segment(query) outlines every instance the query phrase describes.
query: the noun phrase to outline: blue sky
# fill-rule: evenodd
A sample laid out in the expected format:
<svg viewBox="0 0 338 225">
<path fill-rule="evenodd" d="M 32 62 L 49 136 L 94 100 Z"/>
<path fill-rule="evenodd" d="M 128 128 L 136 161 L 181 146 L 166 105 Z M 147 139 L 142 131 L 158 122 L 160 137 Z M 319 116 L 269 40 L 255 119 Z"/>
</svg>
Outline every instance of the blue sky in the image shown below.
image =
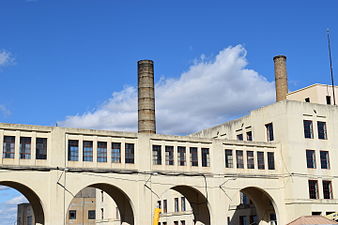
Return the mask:
<svg viewBox="0 0 338 225">
<path fill-rule="evenodd" d="M 155 73 L 157 85 L 159 132 L 173 134 L 186 134 L 224 121 L 246 113 L 250 110 L 272 102 L 274 97 L 273 82 L 273 55 L 285 54 L 288 58 L 289 90 L 295 90 L 314 83 L 329 83 L 329 72 L 326 33 L 327 28 L 331 29 L 333 61 L 336 75 L 338 64 L 338 0 L 278 1 L 265 0 L 255 1 L 228 1 L 174 0 L 168 1 L 102 0 L 3 0 L 0 3 L 0 78 L 1 82 L 0 95 L 0 122 L 46 125 L 56 125 L 105 129 L 134 130 L 136 125 L 136 104 L 135 100 L 136 70 L 136 62 L 141 59 L 151 59 L 155 61 Z M 4 204 L 8 199 L 2 198 L 8 190 L 0 190 L 0 201 Z M 0 225 L 7 224 L 0 218 Z"/>
</svg>

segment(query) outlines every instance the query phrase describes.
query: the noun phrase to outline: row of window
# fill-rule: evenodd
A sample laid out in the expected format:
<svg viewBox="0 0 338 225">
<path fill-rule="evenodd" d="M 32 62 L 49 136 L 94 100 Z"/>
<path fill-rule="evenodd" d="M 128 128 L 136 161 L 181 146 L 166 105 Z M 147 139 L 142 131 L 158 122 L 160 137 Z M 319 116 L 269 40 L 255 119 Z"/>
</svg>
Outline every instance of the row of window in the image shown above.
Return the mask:
<svg viewBox="0 0 338 225">
<path fill-rule="evenodd" d="M 254 151 L 246 151 L 246 158 L 247 156 L 246 164 L 246 168 L 249 169 L 255 169 L 255 168 L 264 170 L 265 168 L 265 153 L 262 151 L 257 151 L 256 154 L 256 161 Z M 234 162 L 233 152 L 235 152 L 236 160 L 236 168 L 244 169 L 244 151 L 242 150 L 236 150 L 234 151 L 230 149 L 226 149 L 225 152 L 225 167 L 228 168 L 234 168 Z M 267 162 L 267 166 L 269 170 L 274 170 L 275 168 L 274 152 L 266 152 Z M 256 163 L 258 165 L 255 165 L 255 161 Z"/>
<path fill-rule="evenodd" d="M 79 140 L 68 140 L 68 161 L 79 161 Z M 82 161 L 93 162 L 93 141 L 83 141 L 83 148 Z M 107 158 L 108 144 L 107 142 L 103 142 L 97 141 L 97 162 L 107 162 Z M 111 163 L 121 163 L 121 143 L 111 143 L 110 149 L 111 153 Z M 135 160 L 134 159 L 134 144 L 130 143 L 125 143 L 125 163 L 133 164 Z"/>
<path fill-rule="evenodd" d="M 317 168 L 316 157 L 316 151 L 314 150 L 306 150 L 306 156 L 307 168 L 309 168 L 313 169 Z M 320 159 L 320 168 L 323 169 L 330 169 L 329 151 L 319 151 Z"/>
<path fill-rule="evenodd" d="M 155 165 L 161 165 L 162 163 L 162 146 L 160 145 L 153 145 L 152 147 L 153 163 Z M 186 147 L 182 146 L 178 146 L 177 149 L 177 162 L 179 166 L 185 166 L 187 165 L 186 161 Z M 174 165 L 174 146 L 164 146 L 165 150 L 165 165 Z M 199 166 L 198 163 L 198 148 L 196 147 L 191 147 L 189 148 L 190 156 L 190 165 L 193 166 Z M 202 167 L 209 167 L 210 165 L 210 161 L 209 148 L 201 148 Z"/>
<path fill-rule="evenodd" d="M 30 137 L 20 137 L 19 139 L 20 143 L 19 148 L 19 158 L 22 159 L 31 159 L 32 145 L 32 138 Z M 15 147 L 16 137 L 14 136 L 4 136 L 3 145 L 3 158 L 12 158 L 12 160 L 15 156 Z M 47 159 L 47 138 L 36 138 L 35 141 L 36 141 L 35 154 L 35 159 L 40 159 L 44 160 Z"/>
<path fill-rule="evenodd" d="M 252 131 L 247 131 L 246 134 L 246 141 L 253 141 L 253 138 Z M 236 140 L 242 140 L 240 141 L 244 140 L 244 138 L 243 134 L 237 134 L 236 138 L 238 139 Z"/>
<path fill-rule="evenodd" d="M 182 221 L 174 221 L 174 225 L 185 225 L 185 223 L 186 225 L 185 220 L 180 220 Z M 158 225 L 167 225 L 167 222 L 159 222 Z"/>
<path fill-rule="evenodd" d="M 304 137 L 308 139 L 312 139 L 314 138 L 313 125 L 313 121 L 309 120 L 303 120 L 304 132 Z M 327 133 L 326 122 L 321 121 L 317 121 L 317 133 L 318 139 L 326 140 L 327 138 Z"/>
<path fill-rule="evenodd" d="M 76 220 L 77 218 L 77 211 L 75 210 L 69 210 L 69 214 L 68 212 L 69 216 L 69 220 Z M 87 217 L 89 219 L 96 219 L 96 214 L 95 210 L 88 210 Z"/>
<path fill-rule="evenodd" d="M 186 207 L 186 198 L 184 197 L 180 197 L 182 198 L 174 198 L 174 212 L 185 212 L 187 210 Z M 158 201 L 157 203 L 157 207 L 161 209 L 162 209 L 162 213 L 168 213 L 168 204 L 166 199 L 162 200 L 164 201 Z M 179 204 L 180 203 L 182 204 Z"/>
<path fill-rule="evenodd" d="M 319 199 L 319 195 L 318 180 L 308 180 L 309 194 L 309 198 L 312 199 Z M 325 199 L 333 199 L 332 184 L 332 182 L 328 180 L 324 180 L 322 181 L 323 197 Z"/>
</svg>

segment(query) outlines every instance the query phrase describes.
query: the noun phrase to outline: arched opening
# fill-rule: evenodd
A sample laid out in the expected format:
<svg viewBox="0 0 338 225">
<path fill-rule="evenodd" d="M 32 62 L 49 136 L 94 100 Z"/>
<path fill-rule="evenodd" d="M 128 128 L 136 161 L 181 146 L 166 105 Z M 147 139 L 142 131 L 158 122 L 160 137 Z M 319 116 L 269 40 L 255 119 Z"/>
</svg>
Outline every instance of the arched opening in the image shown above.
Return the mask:
<svg viewBox="0 0 338 225">
<path fill-rule="evenodd" d="M 241 190 L 239 194 L 239 204 L 236 206 L 235 211 L 231 218 L 231 225 L 245 225 L 243 224 L 262 225 L 269 224 L 273 225 L 277 225 L 277 212 L 276 208 L 275 203 L 269 194 L 265 191 L 259 188 L 255 187 L 248 187 Z"/>
<path fill-rule="evenodd" d="M 42 225 L 46 224 L 45 223 L 45 217 L 42 205 L 40 199 L 34 191 L 28 187 L 22 184 L 16 182 L 8 181 L 0 181 L 0 186 L 4 186 L 15 189 L 19 192 L 28 200 L 29 204 L 28 204 L 24 207 L 22 207 L 22 210 L 30 210 L 30 206 L 33 212 L 32 220 L 33 224 Z"/>
<path fill-rule="evenodd" d="M 88 186 L 75 195 L 68 208 L 67 215 L 67 223 L 73 223 L 90 225 L 91 224 L 112 224 L 135 225 L 133 209 L 129 197 L 120 189 L 112 185 L 106 184 L 101 183 Z"/>
</svg>

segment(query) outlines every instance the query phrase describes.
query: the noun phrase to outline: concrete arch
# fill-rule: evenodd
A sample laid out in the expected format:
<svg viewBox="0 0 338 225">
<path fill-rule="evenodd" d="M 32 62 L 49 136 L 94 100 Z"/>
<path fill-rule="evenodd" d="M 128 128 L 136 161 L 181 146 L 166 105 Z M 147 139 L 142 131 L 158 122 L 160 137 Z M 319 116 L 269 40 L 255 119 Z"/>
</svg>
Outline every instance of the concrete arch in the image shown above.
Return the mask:
<svg viewBox="0 0 338 225">
<path fill-rule="evenodd" d="M 278 209 L 276 204 L 274 200 L 270 194 L 266 191 L 259 187 L 251 186 L 239 190 L 249 197 L 254 204 L 255 205 L 258 216 L 259 222 L 260 225 L 266 224 L 270 224 L 270 214 L 274 213 L 278 219 Z"/>
<path fill-rule="evenodd" d="M 44 225 L 45 223 L 45 214 L 44 212 L 42 203 L 39 197 L 32 189 L 25 185 L 17 182 L 9 181 L 0 181 L 0 185 L 1 185 L 13 188 L 15 189 L 24 195 L 31 205 L 33 210 L 36 224 L 39 224 Z"/>
<path fill-rule="evenodd" d="M 119 210 L 121 222 L 121 224 L 134 225 L 135 223 L 134 208 L 130 199 L 126 193 L 121 189 L 120 188 L 110 184 L 104 183 L 95 183 L 97 184 L 93 184 L 86 186 L 91 187 L 99 189 L 107 193 L 115 202 Z M 80 190 L 80 191 L 86 188 L 86 187 L 85 187 Z"/>
<path fill-rule="evenodd" d="M 194 219 L 194 224 L 212 225 L 211 224 L 210 213 L 209 209 L 209 205 L 207 197 L 194 187 L 183 185 L 180 185 L 169 188 L 178 192 L 184 196 L 189 202 L 193 211 Z"/>
</svg>

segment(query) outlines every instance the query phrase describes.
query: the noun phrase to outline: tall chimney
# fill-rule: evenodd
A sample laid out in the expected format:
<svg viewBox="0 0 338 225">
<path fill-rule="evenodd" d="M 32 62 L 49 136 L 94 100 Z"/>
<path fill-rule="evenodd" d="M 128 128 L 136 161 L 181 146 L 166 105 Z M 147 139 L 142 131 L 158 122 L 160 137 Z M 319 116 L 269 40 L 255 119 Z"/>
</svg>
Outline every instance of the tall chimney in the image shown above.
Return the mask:
<svg viewBox="0 0 338 225">
<path fill-rule="evenodd" d="M 154 84 L 154 72 L 153 61 L 149 60 L 139 60 L 138 63 L 138 133 L 156 133 L 155 110 Z"/>
<path fill-rule="evenodd" d="M 288 82 L 286 66 L 286 56 L 282 55 L 278 55 L 273 58 L 274 62 L 275 79 L 276 93 L 276 99 L 277 103 L 279 101 L 285 100 L 288 92 Z"/>
</svg>

